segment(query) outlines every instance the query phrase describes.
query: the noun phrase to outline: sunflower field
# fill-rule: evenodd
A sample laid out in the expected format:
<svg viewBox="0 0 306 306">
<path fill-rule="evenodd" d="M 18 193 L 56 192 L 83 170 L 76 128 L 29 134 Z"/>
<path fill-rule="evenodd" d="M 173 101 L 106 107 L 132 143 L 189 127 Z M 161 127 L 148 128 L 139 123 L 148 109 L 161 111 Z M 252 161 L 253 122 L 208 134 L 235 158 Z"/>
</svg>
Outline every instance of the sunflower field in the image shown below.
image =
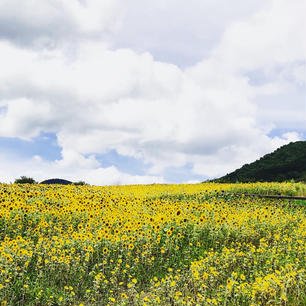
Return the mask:
<svg viewBox="0 0 306 306">
<path fill-rule="evenodd" d="M 278 183 L 228 184 L 204 183 L 189 185 L 167 185 L 99 186 L 0 184 L 0 305 L 21 306 L 69 305 L 73 306 L 126 305 L 306 305 L 306 206 L 304 201 L 252 198 L 243 195 L 243 193 L 257 193 L 293 195 L 305 195 L 305 183 Z"/>
</svg>

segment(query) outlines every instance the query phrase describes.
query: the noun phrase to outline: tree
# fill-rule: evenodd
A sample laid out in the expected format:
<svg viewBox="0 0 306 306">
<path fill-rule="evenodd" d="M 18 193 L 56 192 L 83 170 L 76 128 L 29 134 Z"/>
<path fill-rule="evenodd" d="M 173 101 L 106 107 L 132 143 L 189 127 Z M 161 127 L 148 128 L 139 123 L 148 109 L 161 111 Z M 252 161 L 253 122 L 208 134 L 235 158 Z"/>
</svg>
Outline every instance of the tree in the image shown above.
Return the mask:
<svg viewBox="0 0 306 306">
<path fill-rule="evenodd" d="M 29 177 L 23 176 L 19 177 L 21 178 L 15 179 L 14 183 L 17 184 L 33 184 L 37 183 L 34 179 Z"/>
<path fill-rule="evenodd" d="M 87 185 L 85 181 L 77 181 L 79 182 L 75 182 L 72 184 L 79 186 Z"/>
</svg>

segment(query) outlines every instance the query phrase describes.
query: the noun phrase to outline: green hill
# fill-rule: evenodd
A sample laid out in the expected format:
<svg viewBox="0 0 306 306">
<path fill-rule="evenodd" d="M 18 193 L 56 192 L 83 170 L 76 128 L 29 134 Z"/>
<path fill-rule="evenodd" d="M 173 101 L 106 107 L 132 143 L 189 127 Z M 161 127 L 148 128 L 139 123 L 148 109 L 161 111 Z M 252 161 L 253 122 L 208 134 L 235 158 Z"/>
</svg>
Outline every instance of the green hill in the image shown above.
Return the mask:
<svg viewBox="0 0 306 306">
<path fill-rule="evenodd" d="M 264 155 L 263 157 L 250 164 L 246 164 L 240 168 L 218 179 L 212 180 L 216 182 L 232 183 L 237 182 L 247 182 L 266 181 L 264 182 L 276 181 L 280 182 L 289 180 L 302 181 L 306 182 L 306 141 L 298 141 L 296 142 L 292 142 L 281 147 L 272 153 Z"/>
</svg>

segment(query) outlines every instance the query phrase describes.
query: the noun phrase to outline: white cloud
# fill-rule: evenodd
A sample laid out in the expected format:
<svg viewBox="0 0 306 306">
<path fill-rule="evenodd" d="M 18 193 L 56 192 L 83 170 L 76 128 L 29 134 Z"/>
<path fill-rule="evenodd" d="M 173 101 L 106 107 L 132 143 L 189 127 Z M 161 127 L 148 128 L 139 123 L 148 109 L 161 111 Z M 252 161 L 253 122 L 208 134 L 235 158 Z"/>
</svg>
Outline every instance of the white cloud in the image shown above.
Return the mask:
<svg viewBox="0 0 306 306">
<path fill-rule="evenodd" d="M 290 133 L 285 133 L 279 137 L 277 136 L 272 138 L 272 139 L 262 134 L 254 135 L 249 135 L 252 139 L 247 146 L 237 145 L 234 141 L 231 145 L 222 147 L 217 151 L 210 155 L 199 155 L 194 157 L 193 165 L 193 172 L 197 174 L 205 174 L 210 177 L 218 177 L 231 172 L 238 168 L 243 164 L 253 162 L 264 155 L 271 152 L 288 143 L 301 140 L 300 135 L 294 132 L 288 132 Z"/>
<path fill-rule="evenodd" d="M 0 132 L 0 136 L 11 137 L 17 137 L 28 140 L 33 137 L 38 136 L 41 130 L 40 127 L 45 125 L 47 120 L 53 120 L 53 118 L 50 118 L 50 110 L 51 106 L 47 103 L 35 101 L 30 99 L 22 98 L 19 98 L 7 101 L 5 99 L 2 104 L 2 105 L 7 107 L 7 111 L 4 115 L 0 117 L 2 119 Z"/>
<path fill-rule="evenodd" d="M 264 5 L 265 0 L 235 0 L 234 4 L 229 4 L 229 1 L 219 0 L 190 0 L 187 2 L 184 0 L 159 0 L 151 1 L 149 6 L 147 1 L 139 0 L 121 1 L 123 13 L 121 21 L 121 25 L 109 38 L 109 40 L 115 48 L 130 48 L 140 52 L 148 51 L 158 60 L 173 63 L 181 67 L 185 67 L 195 63 L 203 58 L 208 56 L 213 48 L 218 43 L 223 32 L 232 21 L 241 18 L 245 19 L 254 14 L 254 12 Z"/>
<path fill-rule="evenodd" d="M 295 0 L 289 2 L 285 0 L 274 0 L 270 1 L 266 1 L 266 6 L 248 20 L 234 22 L 225 32 L 223 38 L 218 47 L 214 50 L 213 55 L 218 61 L 219 64 L 228 66 L 234 70 L 248 70 L 263 69 L 264 72 L 268 72 L 283 64 L 286 69 L 288 65 L 296 61 L 305 61 L 306 42 L 305 37 L 306 21 L 305 16 L 306 5 L 305 1 Z"/>
<path fill-rule="evenodd" d="M 267 136 L 276 119 L 272 113 L 270 121 L 260 121 L 262 115 L 256 99 L 261 96 L 274 97 L 288 92 L 301 90 L 305 53 L 304 9 L 304 1 L 266 1 L 265 7 L 246 20 L 230 23 L 221 39 L 209 56 L 194 66 L 184 70 L 176 65 L 158 61 L 148 52 L 137 52 L 130 49 L 112 49 L 103 41 L 95 39 L 78 41 L 72 56 L 67 45 L 51 49 L 21 48 L 6 41 L 0 41 L 0 86 L 2 111 L 0 111 L 0 136 L 16 137 L 30 139 L 42 132 L 55 132 L 62 150 L 62 160 L 43 166 L 49 171 L 54 166 L 65 170 L 62 174 L 81 176 L 83 180 L 113 176 L 118 183 L 121 179 L 126 183 L 134 181 L 152 182 L 152 176 L 142 177 L 123 174 L 113 167 L 102 169 L 95 158 L 95 154 L 101 154 L 113 149 L 120 154 L 141 159 L 152 166 L 149 172 L 158 180 L 167 167 L 182 167 L 188 163 L 193 165 L 193 172 L 205 176 L 221 175 L 261 156 L 299 136 L 295 133 L 272 138 Z M 68 4 L 58 1 L 48 1 L 41 5 L 42 15 L 46 14 L 46 24 L 41 20 L 42 31 L 31 38 L 39 37 L 56 23 L 77 24 L 78 34 L 69 33 L 74 36 L 103 31 L 113 22 L 108 20 L 114 12 L 113 2 L 100 2 L 109 7 L 110 12 L 96 13 L 98 1 L 89 1 L 89 9 L 84 9 L 81 3 Z M 26 10 L 25 16 L 15 16 L 33 34 L 30 18 L 37 18 Z M 254 72 L 259 72 L 262 84 L 252 84 L 251 77 Z M 292 116 L 303 113 L 300 99 Z M 56 4 L 55 11 L 48 13 L 45 5 Z M 288 109 L 287 105 L 283 102 L 277 110 Z M 31 8 L 32 2 L 25 0 L 26 5 Z M 35 168 L 39 160 L 29 164 Z M 66 22 L 61 21 L 65 16 L 69 16 Z M 11 8 L 17 8 L 13 1 Z M 6 10 L 11 2 L 6 2 Z M 55 37 L 64 37 L 57 33 Z M 166 6 L 163 10 L 172 9 Z"/>
<path fill-rule="evenodd" d="M 164 183 L 163 178 L 159 176 L 139 175 L 132 175 L 119 171 L 116 167 L 112 166 L 105 168 L 100 167 L 95 161 L 94 164 L 92 156 L 88 159 L 80 156 L 77 159 L 74 155 L 72 162 L 69 158 L 69 163 L 65 163 L 66 154 L 64 160 L 48 162 L 39 156 L 35 156 L 31 159 L 21 159 L 15 156 L 11 156 L 1 153 L 0 158 L 1 177 L 0 182 L 14 182 L 14 180 L 22 175 L 32 177 L 37 181 L 41 181 L 52 178 L 63 178 L 75 182 L 81 180 L 94 185 L 111 185 L 134 184 Z"/>
<path fill-rule="evenodd" d="M 11 40 L 19 44 L 27 44 L 38 47 L 55 47 L 58 42 L 65 42 L 65 40 L 77 40 L 82 37 L 89 37 L 103 34 L 101 33 L 112 31 L 118 26 L 118 18 L 121 14 L 120 8 L 116 0 L 73 0 L 69 1 L 53 0 L 36 1 L 32 0 L 25 0 L 21 1 L 15 0 L 2 0 L 0 3 L 0 22 L 1 28 L 0 33 L 0 37 Z"/>
</svg>

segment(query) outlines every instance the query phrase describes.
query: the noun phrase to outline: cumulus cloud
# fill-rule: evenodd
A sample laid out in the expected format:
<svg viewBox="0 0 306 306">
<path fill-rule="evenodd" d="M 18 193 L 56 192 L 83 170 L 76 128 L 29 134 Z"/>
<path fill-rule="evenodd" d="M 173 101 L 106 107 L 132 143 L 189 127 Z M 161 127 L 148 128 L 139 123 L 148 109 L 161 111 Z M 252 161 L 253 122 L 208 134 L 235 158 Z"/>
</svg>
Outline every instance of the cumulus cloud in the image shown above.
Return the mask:
<svg viewBox="0 0 306 306">
<path fill-rule="evenodd" d="M 132 0 L 128 1 L 122 1 L 122 12 L 121 25 L 109 38 L 109 40 L 115 48 L 129 48 L 141 52 L 150 52 L 158 60 L 173 63 L 181 67 L 186 67 L 191 65 L 208 56 L 213 48 L 217 45 L 223 32 L 231 22 L 237 19 L 246 19 L 254 14 L 254 12 L 264 5 L 265 1 L 257 0 L 235 0 L 235 3 L 230 5 L 229 2 L 222 0 L 189 0 L 187 4 L 185 0 L 156 0 L 151 2 L 149 6 L 147 2 L 142 0 Z"/>
<path fill-rule="evenodd" d="M 117 27 L 118 17 L 121 13 L 116 0 L 78 0 L 69 1 L 53 0 L 36 1 L 30 0 L 19 1 L 17 0 L 4 0 L 0 2 L 0 37 L 10 40 L 18 44 L 25 45 L 30 45 L 38 47 L 55 47 L 58 42 L 64 42 L 64 40 L 72 40 L 94 36 L 110 31 Z"/>
<path fill-rule="evenodd" d="M 265 7 L 249 19 L 244 21 L 236 21 L 226 30 L 222 39 L 219 45 L 214 51 L 214 55 L 220 64 L 225 64 L 236 70 L 255 70 L 259 68 L 268 73 L 274 70 L 276 66 L 284 65 L 283 69 L 289 65 L 297 61 L 304 61 L 305 57 L 306 41 L 304 38 L 306 22 L 303 12 L 305 12 L 306 6 L 305 1 L 295 0 L 289 3 L 284 0 L 274 0 L 272 1 L 267 1 Z"/>
<path fill-rule="evenodd" d="M 230 23 L 210 55 L 195 65 L 184 69 L 176 65 L 158 61 L 148 52 L 138 52 L 131 49 L 112 49 L 102 40 L 83 40 L 76 45 L 72 56 L 67 50 L 67 45 L 51 49 L 20 48 L 13 39 L 0 41 L 0 51 L 4 56 L 0 57 L 0 136 L 31 139 L 43 132 L 55 132 L 62 151 L 62 159 L 50 164 L 36 160 L 30 164 L 34 169 L 39 162 L 49 171 L 64 169 L 69 176 L 82 174 L 84 179 L 111 175 L 115 178 L 123 177 L 124 183 L 159 180 L 168 167 L 182 167 L 187 164 L 192 164 L 193 173 L 211 177 L 224 174 L 273 150 L 281 145 L 301 138 L 296 132 L 275 137 L 266 136 L 275 125 L 275 118 L 261 121 L 258 99 L 263 96 L 272 97 L 292 91 L 304 90 L 302 74 L 305 56 L 305 27 L 301 27 L 304 23 L 304 1 L 276 1 L 270 0 L 249 19 Z M 108 19 L 99 15 L 98 22 L 87 26 L 82 13 L 84 3 L 88 3 L 88 10 L 95 8 L 97 1 L 73 3 L 73 7 L 63 2 L 50 0 L 43 4 L 42 13 L 46 4 L 55 3 L 64 10 L 45 18 L 52 24 L 58 14 L 69 15 L 68 22 L 73 19 L 78 24 L 77 31 L 91 34 L 107 27 Z M 120 173 L 115 167 L 101 168 L 96 156 L 115 149 L 118 154 L 136 158 L 151 166 L 147 176 L 141 177 Z M 297 99 L 297 109 L 293 111 L 292 116 L 303 113 L 301 100 Z M 18 20 L 26 25 L 27 17 L 17 16 Z M 277 109 L 289 110 L 287 104 L 282 103 Z M 261 84 L 251 79 L 260 74 Z M 25 1 L 26 5 L 32 6 L 31 1 Z M 283 128 L 282 121 L 276 125 Z M 107 0 L 104 5 L 112 5 Z M 33 39 L 41 34 L 34 34 Z M 113 13 L 105 13 L 108 17 Z"/>
<path fill-rule="evenodd" d="M 93 162 L 93 158 L 91 157 L 87 159 L 82 156 L 73 156 L 73 159 L 66 159 L 67 155 L 65 155 L 63 160 L 53 161 L 46 161 L 41 157 L 36 155 L 31 159 L 23 159 L 17 156 L 9 156 L 1 152 L 0 156 L 1 178 L 0 182 L 14 182 L 14 180 L 22 175 L 32 177 L 37 181 L 41 181 L 52 178 L 62 178 L 70 180 L 74 182 L 81 180 L 93 185 L 111 185 L 134 184 L 164 183 L 163 177 L 158 176 L 142 175 L 132 175 L 119 171 L 116 167 L 112 166 L 104 168 Z"/>
<path fill-rule="evenodd" d="M 222 147 L 210 155 L 199 155 L 194 157 L 193 162 L 193 172 L 197 174 L 205 174 L 210 177 L 217 177 L 233 171 L 238 168 L 243 164 L 253 162 L 264 154 L 269 153 L 286 144 L 296 141 L 301 140 L 300 134 L 293 132 L 289 132 L 282 135 L 271 138 L 261 134 L 253 135 L 252 141 L 249 142 L 248 146 L 238 145 L 234 142 L 230 145 Z M 258 141 L 254 141 L 255 138 Z"/>
</svg>

